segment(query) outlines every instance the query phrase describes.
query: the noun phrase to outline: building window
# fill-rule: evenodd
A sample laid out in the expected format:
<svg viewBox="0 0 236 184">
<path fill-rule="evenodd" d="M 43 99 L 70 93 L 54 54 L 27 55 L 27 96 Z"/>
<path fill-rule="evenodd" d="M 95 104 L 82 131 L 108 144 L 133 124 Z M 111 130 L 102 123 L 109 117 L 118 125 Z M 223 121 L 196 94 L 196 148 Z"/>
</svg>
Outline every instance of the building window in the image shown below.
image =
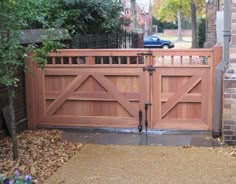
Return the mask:
<svg viewBox="0 0 236 184">
<path fill-rule="evenodd" d="M 126 15 L 130 14 L 130 10 L 129 9 L 125 9 L 125 15 Z"/>
</svg>

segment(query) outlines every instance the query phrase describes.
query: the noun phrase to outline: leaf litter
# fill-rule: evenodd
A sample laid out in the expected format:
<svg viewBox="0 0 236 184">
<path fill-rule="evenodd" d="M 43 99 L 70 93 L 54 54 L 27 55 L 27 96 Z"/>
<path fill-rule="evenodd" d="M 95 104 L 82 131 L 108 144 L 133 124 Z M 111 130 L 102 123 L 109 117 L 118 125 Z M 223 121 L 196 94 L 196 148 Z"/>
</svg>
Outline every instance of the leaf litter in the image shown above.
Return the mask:
<svg viewBox="0 0 236 184">
<path fill-rule="evenodd" d="M 13 162 L 12 157 L 12 142 L 10 137 L 7 137 L 0 141 L 0 174 L 3 174 L 5 176 L 11 176 L 17 168 L 21 175 L 31 175 L 38 183 L 42 183 L 54 173 L 60 167 L 65 163 L 74 155 L 80 150 L 82 144 L 77 144 L 62 140 L 62 135 L 63 131 L 59 130 L 44 130 L 27 130 L 17 135 L 18 145 L 18 160 Z"/>
</svg>

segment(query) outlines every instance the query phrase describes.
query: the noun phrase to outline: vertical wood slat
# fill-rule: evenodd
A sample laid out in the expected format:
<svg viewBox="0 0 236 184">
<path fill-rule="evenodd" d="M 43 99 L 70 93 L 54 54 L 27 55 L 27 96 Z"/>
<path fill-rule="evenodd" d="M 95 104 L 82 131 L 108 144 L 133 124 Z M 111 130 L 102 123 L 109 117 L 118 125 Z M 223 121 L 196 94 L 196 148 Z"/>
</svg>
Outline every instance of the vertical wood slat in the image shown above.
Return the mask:
<svg viewBox="0 0 236 184">
<path fill-rule="evenodd" d="M 36 107 L 37 111 L 37 122 L 39 122 L 44 116 L 45 118 L 46 113 L 46 109 L 45 92 L 45 71 L 42 70 L 38 68 L 36 68 L 37 72 L 36 70 L 36 79 L 37 77 L 36 83 L 37 85 L 35 86 L 36 90 L 36 101 L 37 109 Z"/>
<path fill-rule="evenodd" d="M 201 119 L 205 124 L 209 123 L 209 117 L 211 113 L 209 113 L 211 110 L 208 105 L 209 104 L 211 100 L 207 100 L 210 99 L 210 94 L 212 93 L 208 92 L 212 90 L 208 88 L 210 83 L 209 78 L 210 80 L 209 70 L 208 70 L 200 77 L 202 78 L 201 81 Z"/>
<path fill-rule="evenodd" d="M 68 57 L 69 61 L 69 64 L 72 64 L 72 57 Z"/>
<path fill-rule="evenodd" d="M 131 57 L 127 56 L 127 64 L 130 64 L 130 58 Z"/>
<path fill-rule="evenodd" d="M 152 97 L 152 101 L 155 100 L 155 104 L 154 102 L 152 106 L 153 110 L 153 120 L 152 125 L 153 123 L 153 128 L 158 128 L 158 124 L 160 123 L 161 119 L 161 93 L 162 93 L 161 89 L 162 81 L 162 77 L 159 73 L 155 72 L 153 75 L 153 80 L 154 78 L 155 82 L 153 82 Z"/>
<path fill-rule="evenodd" d="M 119 55 L 118 60 L 118 64 L 121 64 L 121 57 Z"/>
<path fill-rule="evenodd" d="M 189 64 L 193 64 L 192 56 L 189 56 Z"/>
<path fill-rule="evenodd" d="M 171 64 L 174 65 L 174 56 L 171 56 Z"/>
<path fill-rule="evenodd" d="M 208 60 L 208 65 L 212 66 L 211 67 L 211 90 L 212 88 L 211 95 L 212 95 L 211 100 L 212 103 L 209 104 L 210 109 L 212 109 L 212 110 L 211 114 L 210 119 L 212 123 L 211 122 L 211 126 L 213 122 L 213 111 L 215 104 L 215 88 L 216 82 L 215 78 L 216 72 L 216 66 L 222 61 L 223 57 L 223 50 L 221 46 L 214 46 L 213 48 L 213 52 L 210 59 L 209 57 Z M 222 115 L 218 115 L 220 116 L 220 122 L 222 122 Z M 221 102 L 221 107 L 222 105 L 222 100 Z M 222 97 L 222 94 L 221 95 Z"/>
<path fill-rule="evenodd" d="M 109 64 L 112 64 L 112 56 L 109 56 Z"/>
<path fill-rule="evenodd" d="M 77 64 L 80 64 L 80 58 L 79 55 L 76 59 Z"/>
<path fill-rule="evenodd" d="M 91 59 L 89 59 L 90 63 L 88 64 L 93 65 L 95 64 L 95 57 L 93 56 L 88 57 Z"/>
<path fill-rule="evenodd" d="M 104 64 L 104 57 L 102 55 L 101 60 L 101 64 Z"/>
<path fill-rule="evenodd" d="M 37 90 L 35 82 L 37 82 L 36 81 L 33 75 L 28 72 L 26 72 L 25 75 L 25 92 L 27 97 L 26 100 L 27 115 L 28 123 L 28 127 L 29 129 L 33 129 L 37 128 L 37 120 L 36 97 L 37 96 L 36 93 Z M 30 68 L 32 72 L 36 73 L 36 66 L 33 62 L 32 59 L 32 57 L 29 53 L 29 56 L 25 58 L 25 62 L 28 68 Z"/>
<path fill-rule="evenodd" d="M 90 64 L 90 58 L 91 57 L 87 56 L 85 58 L 85 64 L 88 65 Z"/>
<path fill-rule="evenodd" d="M 63 61 L 63 57 L 60 58 L 60 63 L 63 64 L 64 64 Z"/>
<path fill-rule="evenodd" d="M 52 64 L 56 64 L 55 57 L 52 57 Z"/>
<path fill-rule="evenodd" d="M 183 64 L 183 56 L 180 56 L 180 64 Z"/>
</svg>

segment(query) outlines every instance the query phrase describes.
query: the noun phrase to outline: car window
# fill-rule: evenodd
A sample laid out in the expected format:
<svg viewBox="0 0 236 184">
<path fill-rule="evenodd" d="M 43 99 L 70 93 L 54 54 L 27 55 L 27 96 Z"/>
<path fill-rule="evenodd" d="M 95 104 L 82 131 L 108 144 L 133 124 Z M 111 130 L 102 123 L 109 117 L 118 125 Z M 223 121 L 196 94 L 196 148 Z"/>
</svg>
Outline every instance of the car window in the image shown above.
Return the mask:
<svg viewBox="0 0 236 184">
<path fill-rule="evenodd" d="M 152 37 L 152 39 L 153 41 L 157 41 L 159 39 L 156 37 Z"/>
</svg>

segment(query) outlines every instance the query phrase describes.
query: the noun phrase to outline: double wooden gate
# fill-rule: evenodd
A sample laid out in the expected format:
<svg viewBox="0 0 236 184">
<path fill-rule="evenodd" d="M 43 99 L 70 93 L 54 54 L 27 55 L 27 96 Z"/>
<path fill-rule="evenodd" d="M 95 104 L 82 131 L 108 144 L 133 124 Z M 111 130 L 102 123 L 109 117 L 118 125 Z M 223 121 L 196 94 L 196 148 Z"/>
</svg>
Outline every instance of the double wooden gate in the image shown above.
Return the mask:
<svg viewBox="0 0 236 184">
<path fill-rule="evenodd" d="M 213 92 L 214 82 L 213 77 L 216 64 L 221 60 L 221 47 L 216 47 L 213 49 L 162 50 L 154 49 L 132 49 L 124 50 L 120 49 L 114 50 L 105 49 L 94 50 L 90 49 L 76 50 L 60 50 L 56 53 L 51 53 L 48 58 L 48 63 L 43 71 L 39 69 L 31 62 L 31 58 L 27 59 L 28 66 L 36 73 L 36 77 L 29 74 L 26 75 L 26 81 L 29 127 L 33 128 L 38 127 L 99 127 L 130 128 L 137 128 L 140 121 L 143 126 L 148 122 L 148 128 L 157 129 L 164 129 L 209 130 L 212 128 L 212 115 L 214 91 Z"/>
</svg>

